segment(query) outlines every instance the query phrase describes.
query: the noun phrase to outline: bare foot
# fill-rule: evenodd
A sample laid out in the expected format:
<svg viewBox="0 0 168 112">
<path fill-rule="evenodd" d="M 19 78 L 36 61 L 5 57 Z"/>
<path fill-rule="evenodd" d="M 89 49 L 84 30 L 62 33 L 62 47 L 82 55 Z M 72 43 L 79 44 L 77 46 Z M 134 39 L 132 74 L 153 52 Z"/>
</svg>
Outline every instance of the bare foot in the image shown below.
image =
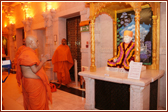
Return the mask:
<svg viewBox="0 0 168 112">
<path fill-rule="evenodd" d="M 68 84 L 66 84 L 66 87 L 69 88 Z"/>
</svg>

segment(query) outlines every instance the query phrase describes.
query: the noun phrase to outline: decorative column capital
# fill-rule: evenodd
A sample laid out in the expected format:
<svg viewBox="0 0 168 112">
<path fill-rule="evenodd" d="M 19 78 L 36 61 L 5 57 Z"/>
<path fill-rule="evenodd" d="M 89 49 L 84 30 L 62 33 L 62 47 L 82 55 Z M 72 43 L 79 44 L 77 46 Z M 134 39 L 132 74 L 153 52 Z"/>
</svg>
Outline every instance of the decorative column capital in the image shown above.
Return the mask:
<svg viewBox="0 0 168 112">
<path fill-rule="evenodd" d="M 90 23 L 95 24 L 95 19 L 93 17 L 91 20 L 90 18 Z"/>
<path fill-rule="evenodd" d="M 130 4 L 131 6 L 131 8 L 132 6 L 135 12 L 140 12 L 141 10 L 141 5 L 144 3 L 142 2 L 126 2 L 126 4 Z"/>
<path fill-rule="evenodd" d="M 50 11 L 43 12 L 42 15 L 44 19 L 45 23 L 45 27 L 51 27 L 53 23 L 54 20 L 55 22 L 54 18 L 56 14 L 56 10 L 54 9 L 50 9 Z"/>
<path fill-rule="evenodd" d="M 27 32 L 31 30 L 31 25 L 33 20 L 34 19 L 30 17 L 28 18 L 27 19 L 22 21 L 22 22 L 24 25 L 25 31 Z"/>
<path fill-rule="evenodd" d="M 139 2 L 134 2 L 136 3 L 130 3 L 130 5 L 134 8 L 135 14 L 135 62 L 140 62 L 140 18 L 141 4 L 143 3 Z"/>
<path fill-rule="evenodd" d="M 15 19 L 13 15 L 14 9 L 14 7 L 12 6 L 4 6 L 3 5 L 2 10 L 5 14 L 6 18 L 8 18 L 9 24 L 14 24 L 15 23 Z"/>
<path fill-rule="evenodd" d="M 157 20 L 158 18 L 158 16 L 156 15 L 154 15 L 152 16 L 153 20 Z"/>
<path fill-rule="evenodd" d="M 54 9 L 50 9 L 51 15 L 53 18 L 56 16 L 56 10 Z"/>
<path fill-rule="evenodd" d="M 15 31 L 15 24 L 11 24 L 6 27 L 8 29 L 8 33 L 9 35 L 13 35 Z"/>
<path fill-rule="evenodd" d="M 116 25 L 117 23 L 114 19 L 113 21 L 113 25 Z"/>
</svg>

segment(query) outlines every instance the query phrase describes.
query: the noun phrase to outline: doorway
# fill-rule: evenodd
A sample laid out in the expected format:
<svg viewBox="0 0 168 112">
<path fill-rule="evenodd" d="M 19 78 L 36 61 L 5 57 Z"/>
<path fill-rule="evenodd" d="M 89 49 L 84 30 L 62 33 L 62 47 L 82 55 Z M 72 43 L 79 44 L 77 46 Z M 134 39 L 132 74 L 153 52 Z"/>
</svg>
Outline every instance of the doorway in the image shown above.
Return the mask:
<svg viewBox="0 0 168 112">
<path fill-rule="evenodd" d="M 80 16 L 78 16 L 76 17 L 70 18 L 66 20 L 66 25 L 67 31 L 66 29 L 67 33 L 66 31 L 67 35 L 67 38 L 68 44 L 67 44 L 69 47 L 70 48 L 73 60 L 76 59 L 77 61 L 77 70 L 78 68 L 77 72 L 80 72 L 81 70 L 81 54 L 80 50 L 81 46 L 81 36 L 79 24 L 80 22 Z M 74 68 L 74 64 L 73 66 L 70 70 L 70 76 L 72 81 L 75 81 L 75 77 L 74 73 L 75 75 Z M 78 76 L 78 80 L 79 82 L 79 78 Z"/>
<path fill-rule="evenodd" d="M 16 42 L 17 48 L 16 46 L 17 49 L 21 46 L 23 45 L 23 39 L 25 39 L 25 33 L 24 35 L 25 31 L 24 33 L 24 28 L 19 28 L 17 29 L 16 30 Z"/>
</svg>

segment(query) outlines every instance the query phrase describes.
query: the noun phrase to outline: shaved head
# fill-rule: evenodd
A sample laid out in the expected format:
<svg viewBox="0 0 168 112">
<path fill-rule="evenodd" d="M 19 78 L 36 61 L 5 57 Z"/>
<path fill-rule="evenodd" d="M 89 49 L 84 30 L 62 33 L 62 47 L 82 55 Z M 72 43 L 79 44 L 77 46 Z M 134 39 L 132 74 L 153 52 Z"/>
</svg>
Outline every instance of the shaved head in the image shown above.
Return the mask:
<svg viewBox="0 0 168 112">
<path fill-rule="evenodd" d="M 64 37 L 62 40 L 62 45 L 66 45 L 66 39 Z"/>
<path fill-rule="evenodd" d="M 25 40 L 26 46 L 32 48 L 34 51 L 38 46 L 38 40 L 35 36 L 31 35 L 27 36 Z"/>
</svg>

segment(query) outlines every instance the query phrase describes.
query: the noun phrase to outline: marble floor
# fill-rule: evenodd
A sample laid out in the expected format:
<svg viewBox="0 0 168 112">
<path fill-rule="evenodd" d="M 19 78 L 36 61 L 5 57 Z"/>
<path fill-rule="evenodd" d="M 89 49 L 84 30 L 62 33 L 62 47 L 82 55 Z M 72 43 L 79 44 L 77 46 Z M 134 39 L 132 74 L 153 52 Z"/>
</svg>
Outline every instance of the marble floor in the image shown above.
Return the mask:
<svg viewBox="0 0 168 112">
<path fill-rule="evenodd" d="M 20 88 L 17 84 L 16 78 L 16 74 L 9 74 L 9 75 L 5 82 L 1 84 L 1 99 L 3 96 L 3 101 L 2 103 L 4 107 L 5 110 L 24 110 L 23 103 L 23 99 L 21 91 L 21 86 Z M 56 92 L 52 92 L 52 97 L 53 103 L 51 104 L 49 104 L 49 109 L 52 110 L 85 110 L 84 107 L 85 102 L 85 98 L 78 95 L 73 94 L 65 91 L 58 88 Z M 73 82 L 69 85 L 71 89 L 72 88 L 78 89 L 84 91 L 86 90 L 80 88 L 79 84 L 78 82 L 77 87 L 75 83 L 75 82 L 71 81 Z M 8 74 L 7 72 L 3 72 L 2 75 L 1 74 L 3 81 L 5 78 Z M 56 83 L 56 81 L 54 82 L 53 80 L 53 83 Z M 61 87 L 63 88 L 62 85 Z M 2 99 L 1 100 L 2 102 Z"/>
</svg>

